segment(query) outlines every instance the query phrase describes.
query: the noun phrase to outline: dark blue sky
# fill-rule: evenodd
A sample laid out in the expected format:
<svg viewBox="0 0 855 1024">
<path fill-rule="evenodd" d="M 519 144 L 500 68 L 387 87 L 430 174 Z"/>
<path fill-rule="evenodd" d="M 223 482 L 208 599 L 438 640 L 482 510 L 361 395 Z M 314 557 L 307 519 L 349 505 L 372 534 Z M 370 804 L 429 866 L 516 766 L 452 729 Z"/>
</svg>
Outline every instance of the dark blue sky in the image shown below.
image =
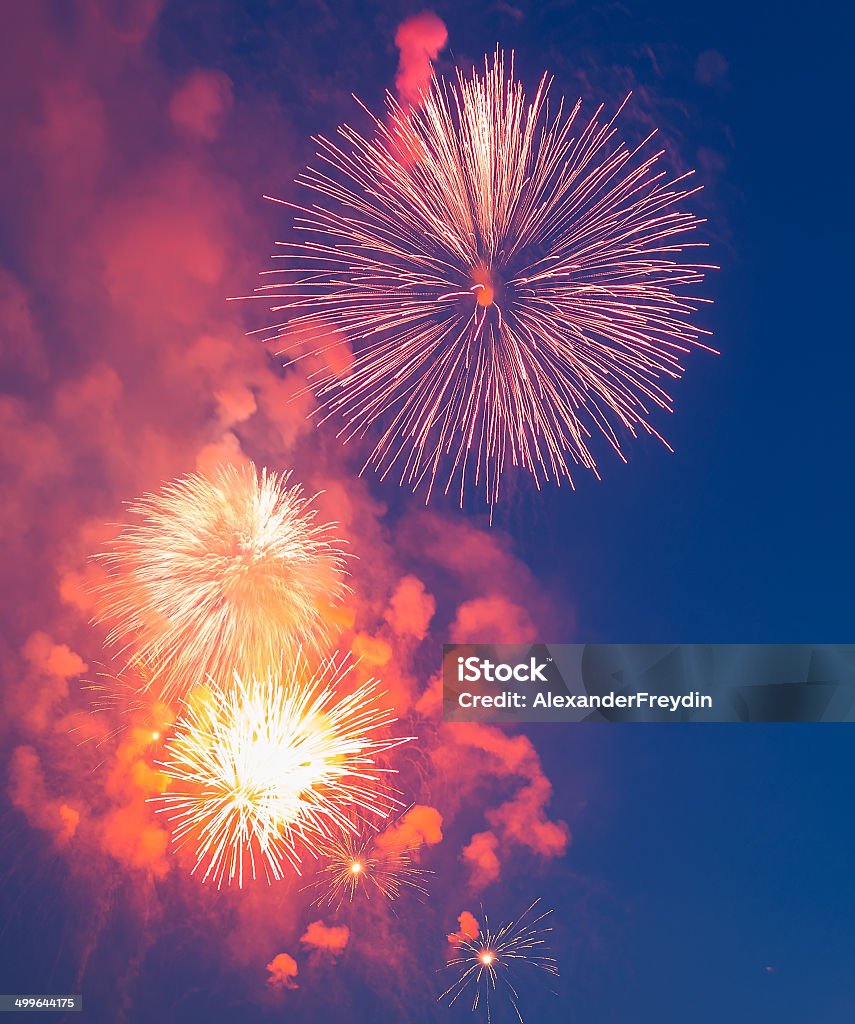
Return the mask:
<svg viewBox="0 0 855 1024">
<path fill-rule="evenodd" d="M 852 384 L 855 360 L 849 299 L 852 273 L 850 77 L 853 16 L 839 4 L 625 2 L 614 4 L 438 3 L 430 5 L 447 23 L 450 40 L 443 67 L 501 46 L 516 49 L 520 68 L 533 81 L 545 66 L 556 74 L 556 90 L 614 104 L 635 87 L 639 123 L 649 114 L 660 123 L 675 166 L 700 166 L 712 261 L 722 265 L 703 290 L 715 303 L 701 314 L 722 355 L 693 354 L 664 432 L 677 451 L 672 456 L 653 442 L 634 446 L 628 467 L 602 453 L 603 481 L 579 476 L 578 490 L 518 495 L 496 519 L 559 608 L 546 624 L 552 641 L 844 642 L 853 638 Z M 551 813 L 570 822 L 575 839 L 564 862 L 539 875 L 535 886 L 556 912 L 555 952 L 563 966 L 557 997 L 532 995 L 527 1021 L 584 1024 L 849 1024 L 855 1017 L 855 886 L 853 882 L 855 745 L 847 726 L 602 726 L 530 728 L 556 792 Z M 228 72 L 239 95 L 274 95 L 287 107 L 295 139 L 326 131 L 351 114 L 351 90 L 375 105 L 395 74 L 394 26 L 422 4 L 216 2 L 167 5 L 152 44 L 169 68 L 214 67 Z M 148 954 L 127 1019 L 137 1024 L 159 1019 L 158 994 L 182 1021 L 285 1020 L 285 1013 L 223 996 L 226 985 L 176 933 Z M 60 947 L 65 915 L 86 913 L 40 883 L 39 927 L 6 928 L 1 935 L 13 975 L 36 985 L 48 934 L 50 977 L 63 978 L 75 954 Z M 333 1002 L 326 1020 L 362 1022 L 390 1012 L 376 992 L 353 990 L 351 1006 Z M 283 191 L 278 172 L 257 156 L 245 168 L 228 168 L 253 191 Z M 102 955 L 88 1019 L 107 1021 L 108 960 Z M 467 1012 L 436 1007 L 420 991 L 412 1020 L 467 1020 Z M 264 209 L 269 238 L 282 226 Z"/>
</svg>

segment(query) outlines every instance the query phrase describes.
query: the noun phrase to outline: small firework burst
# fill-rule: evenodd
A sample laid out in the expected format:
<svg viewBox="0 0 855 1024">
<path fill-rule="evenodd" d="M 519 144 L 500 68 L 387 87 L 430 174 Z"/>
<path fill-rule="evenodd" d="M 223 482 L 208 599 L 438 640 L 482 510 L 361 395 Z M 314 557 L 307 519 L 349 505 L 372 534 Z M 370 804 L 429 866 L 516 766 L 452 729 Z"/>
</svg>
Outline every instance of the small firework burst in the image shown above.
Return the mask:
<svg viewBox="0 0 855 1024">
<path fill-rule="evenodd" d="M 376 898 L 388 901 L 396 901 L 405 890 L 426 896 L 430 894 L 424 883 L 434 873 L 415 864 L 411 851 L 403 847 L 383 842 L 384 826 L 378 827 L 369 822 L 361 822 L 337 833 L 319 847 L 319 855 L 327 861 L 319 871 L 310 888 L 318 893 L 312 905 L 338 907 L 361 896 L 367 899 Z"/>
<path fill-rule="evenodd" d="M 679 259 L 684 251 L 703 244 L 686 239 L 702 220 L 681 207 L 695 191 L 657 165 L 663 153 L 630 147 L 616 138 L 616 117 L 601 119 L 601 106 L 585 124 L 579 116 L 580 105 L 548 104 L 551 80 L 545 75 L 530 102 L 499 51 L 482 73 L 435 79 L 418 107 L 404 109 L 390 95 L 386 119 L 373 117 L 370 135 L 342 126 L 339 143 L 317 138 L 319 163 L 297 178 L 310 197 L 297 210 L 295 228 L 306 240 L 284 245 L 279 267 L 258 291 L 283 318 L 268 333 L 291 360 L 324 355 L 324 365 L 309 376 L 324 418 L 335 417 L 344 441 L 372 432 L 375 443 L 366 463 L 429 496 L 437 485 L 462 497 L 469 479 L 492 507 L 499 499 L 502 474 L 513 465 L 531 474 L 539 488 L 544 480 L 572 482 L 575 465 L 598 473 L 593 437 L 600 434 L 622 460 L 626 436 L 658 435 L 652 413 L 672 408 L 666 384 L 682 376 L 681 360 L 707 333 L 691 322 L 701 300 L 690 293 L 708 267 Z M 352 345 L 352 357 L 334 359 L 336 345 Z"/>
<path fill-rule="evenodd" d="M 92 714 L 108 716 L 113 726 L 107 733 L 98 737 L 94 744 L 98 747 L 108 743 L 129 729 L 139 729 L 149 734 L 150 744 L 155 748 L 163 742 L 174 720 L 175 715 L 171 707 L 154 696 L 147 688 L 145 673 L 139 665 L 134 673 L 124 672 L 114 673 L 105 668 L 95 674 L 95 678 L 81 681 L 81 688 L 87 694 Z"/>
<path fill-rule="evenodd" d="M 253 466 L 221 467 L 210 475 L 191 474 L 130 505 L 132 524 L 124 527 L 108 551 L 99 556 L 109 575 L 98 591 L 97 619 L 112 626 L 106 640 L 128 657 L 131 667 L 144 666 L 144 683 L 169 703 L 209 677 L 228 682 L 235 671 L 245 678 L 277 671 L 281 657 L 327 638 L 324 610 L 345 594 L 343 550 L 333 525 L 316 522 L 317 511 L 299 486 L 289 486 L 290 474 L 259 472 Z"/>
<path fill-rule="evenodd" d="M 440 995 L 440 1000 L 448 999 L 451 1006 L 465 993 L 472 997 L 472 1011 L 477 1012 L 480 1006 L 484 1006 L 488 1022 L 492 1020 L 491 997 L 502 996 L 507 999 L 522 1024 L 523 1020 L 519 1004 L 518 984 L 520 975 L 528 968 L 542 971 L 555 976 L 559 974 L 556 960 L 548 954 L 546 943 L 551 928 L 542 924 L 553 911 L 534 913 L 540 900 L 536 900 L 516 919 L 492 932 L 486 916 L 477 936 L 455 935 L 455 954 L 446 967 L 456 975 L 453 983 Z"/>
<path fill-rule="evenodd" d="M 303 852 L 315 856 L 333 833 L 349 826 L 353 813 L 384 819 L 399 805 L 386 780 L 391 769 L 380 764 L 381 755 L 409 739 L 383 735 L 396 720 L 392 711 L 383 706 L 384 694 L 372 678 L 347 692 L 354 664 L 349 657 L 335 654 L 312 673 L 301 656 L 294 659 L 288 674 L 244 680 L 236 674 L 232 684 L 222 687 L 212 681 L 190 694 L 166 744 L 164 760 L 157 765 L 171 781 L 166 793 L 153 799 L 169 820 L 177 846 L 189 843 L 195 847 L 194 872 L 220 886 L 264 875 L 268 882 L 284 877 L 289 867 L 297 871 Z"/>
</svg>

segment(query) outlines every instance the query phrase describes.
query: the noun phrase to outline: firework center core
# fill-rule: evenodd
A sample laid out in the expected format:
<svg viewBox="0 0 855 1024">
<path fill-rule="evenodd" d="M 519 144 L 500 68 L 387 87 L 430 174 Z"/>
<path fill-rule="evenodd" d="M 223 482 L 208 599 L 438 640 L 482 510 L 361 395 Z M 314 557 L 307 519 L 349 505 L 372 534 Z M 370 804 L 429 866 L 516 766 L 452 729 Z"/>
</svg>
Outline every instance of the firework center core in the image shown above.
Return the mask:
<svg viewBox="0 0 855 1024">
<path fill-rule="evenodd" d="M 477 305 L 485 308 L 494 305 L 500 285 L 500 280 L 493 269 L 482 263 L 473 268 L 470 273 L 473 284 L 472 289 Z"/>
<path fill-rule="evenodd" d="M 362 864 L 358 861 L 354 861 L 351 865 L 351 872 L 354 874 L 359 874 L 362 870 Z"/>
<path fill-rule="evenodd" d="M 492 952 L 488 950 L 481 951 L 480 957 L 482 964 L 486 966 L 490 966 L 494 960 L 494 956 Z"/>
</svg>

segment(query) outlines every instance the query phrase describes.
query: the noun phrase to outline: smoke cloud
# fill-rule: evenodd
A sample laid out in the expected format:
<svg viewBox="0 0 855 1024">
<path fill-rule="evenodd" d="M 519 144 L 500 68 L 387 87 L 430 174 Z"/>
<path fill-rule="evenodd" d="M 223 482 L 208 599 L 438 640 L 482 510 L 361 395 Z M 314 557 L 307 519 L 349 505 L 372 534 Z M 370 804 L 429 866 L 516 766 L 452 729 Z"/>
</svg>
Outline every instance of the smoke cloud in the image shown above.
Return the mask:
<svg viewBox="0 0 855 1024">
<path fill-rule="evenodd" d="M 395 81 L 399 100 L 404 107 L 419 105 L 421 95 L 428 87 L 433 75 L 432 63 L 447 43 L 448 35 L 446 26 L 437 15 L 428 10 L 407 19 L 399 25 L 394 41 L 400 52 L 399 63 Z"/>
<path fill-rule="evenodd" d="M 276 955 L 266 966 L 269 976 L 266 983 L 273 988 L 283 990 L 293 990 L 299 987 L 295 980 L 298 974 L 298 967 L 294 958 L 288 954 L 283 952 Z"/>
<path fill-rule="evenodd" d="M 450 945 L 456 946 L 460 945 L 463 941 L 477 939 L 480 932 L 480 926 L 474 915 L 469 910 L 463 910 L 457 919 L 458 923 L 458 930 L 446 936 Z"/>
<path fill-rule="evenodd" d="M 346 926 L 327 926 L 321 919 L 310 923 L 304 934 L 300 937 L 300 942 L 310 950 L 326 954 L 334 958 L 342 953 L 347 945 L 350 937 L 350 929 Z"/>
</svg>

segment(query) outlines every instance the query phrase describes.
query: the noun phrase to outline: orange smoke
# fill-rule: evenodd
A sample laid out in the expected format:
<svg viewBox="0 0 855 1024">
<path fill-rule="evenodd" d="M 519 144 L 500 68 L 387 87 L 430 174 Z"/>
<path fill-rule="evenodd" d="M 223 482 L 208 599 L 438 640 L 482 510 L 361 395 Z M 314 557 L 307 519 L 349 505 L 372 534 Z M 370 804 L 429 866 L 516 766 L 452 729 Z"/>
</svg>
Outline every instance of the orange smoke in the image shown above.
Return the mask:
<svg viewBox="0 0 855 1024">
<path fill-rule="evenodd" d="M 293 990 L 299 987 L 295 980 L 298 973 L 298 967 L 294 958 L 286 953 L 279 953 L 266 965 L 266 969 L 270 975 L 267 980 L 267 984 L 274 988 L 282 990 Z"/>
<path fill-rule="evenodd" d="M 422 94 L 428 87 L 433 75 L 432 63 L 446 44 L 448 35 L 446 26 L 437 15 L 428 10 L 404 20 L 398 27 L 394 41 L 400 52 L 399 63 L 395 80 L 399 100 L 404 107 L 418 105 Z"/>
<path fill-rule="evenodd" d="M 490 595 L 462 603 L 458 608 L 449 634 L 453 643 L 480 643 L 487 638 L 494 643 L 518 643 L 533 642 L 537 635 L 537 631 L 526 609 L 501 595 Z"/>
<path fill-rule="evenodd" d="M 539 773 L 510 799 L 497 808 L 486 813 L 487 821 L 507 838 L 547 859 L 563 856 L 570 840 L 570 832 L 565 823 L 552 821 L 546 818 L 545 809 L 552 796 L 552 787 L 545 775 Z"/>
<path fill-rule="evenodd" d="M 438 844 L 443 839 L 442 826 L 442 815 L 435 808 L 425 805 L 414 805 L 403 815 L 401 819 L 377 836 L 375 845 L 377 850 L 383 852 L 418 851 L 423 845 L 432 846 Z"/>
<path fill-rule="evenodd" d="M 389 605 L 384 614 L 385 620 L 395 634 L 402 637 L 408 636 L 420 641 L 425 638 L 431 620 L 436 610 L 436 602 L 433 596 L 425 590 L 424 584 L 414 576 L 408 575 L 401 579 L 390 599 Z"/>
<path fill-rule="evenodd" d="M 463 848 L 462 858 L 470 870 L 470 886 L 477 891 L 485 888 L 499 878 L 501 871 L 501 863 L 497 852 L 499 844 L 497 836 L 491 830 L 473 834 L 471 841 Z"/>
<path fill-rule="evenodd" d="M 115 860 L 126 867 L 143 871 L 155 877 L 164 877 L 171 866 L 168 859 L 169 835 L 147 799 L 162 792 L 166 785 L 166 777 L 154 768 L 150 762 L 149 751 L 154 738 L 150 728 L 131 728 L 124 734 L 103 784 L 106 793 L 114 799 L 117 805 L 107 812 L 99 824 L 98 831 L 102 848 Z"/>
<path fill-rule="evenodd" d="M 447 29 L 441 19 L 431 11 L 424 11 L 405 20 L 398 27 L 394 41 L 399 49 L 399 62 L 395 82 L 400 109 L 389 120 L 389 142 L 394 158 L 405 170 L 419 163 L 424 155 L 424 146 L 411 123 L 410 111 L 421 105 L 423 96 L 430 86 L 433 76 L 432 64 L 447 41 Z"/>
<path fill-rule="evenodd" d="M 432 754 L 438 768 L 454 778 L 458 789 L 475 783 L 488 771 L 496 778 L 520 779 L 522 784 L 505 802 L 486 811 L 485 816 L 492 829 L 475 833 L 461 854 L 470 871 L 470 884 L 477 891 L 496 881 L 501 873 L 500 845 L 503 851 L 515 846 L 525 849 L 547 860 L 562 856 L 570 842 L 570 831 L 566 823 L 549 819 L 546 810 L 552 795 L 552 786 L 544 773 L 537 753 L 530 739 L 524 735 L 508 735 L 497 727 L 482 723 L 455 723 L 442 730 L 447 742 L 438 746 Z M 466 775 L 461 779 L 461 765 L 466 767 Z"/>
<path fill-rule="evenodd" d="M 327 954 L 332 957 L 336 957 L 341 954 L 347 945 L 350 937 L 350 929 L 346 926 L 327 926 L 320 919 L 309 924 L 305 932 L 300 938 L 300 942 L 310 949 Z"/>
<path fill-rule="evenodd" d="M 457 918 L 459 927 L 457 932 L 450 933 L 447 937 L 449 943 L 456 946 L 467 940 L 473 941 L 477 938 L 480 932 L 480 927 L 478 921 L 470 911 L 464 910 Z"/>
<path fill-rule="evenodd" d="M 13 751 L 8 770 L 9 794 L 12 804 L 24 813 L 31 825 L 53 835 L 55 842 L 60 846 L 67 844 L 75 834 L 80 820 L 80 812 L 63 800 L 49 798 L 44 774 L 38 754 L 32 746 L 21 745 Z"/>
<path fill-rule="evenodd" d="M 391 646 L 384 640 L 373 637 L 366 633 L 358 633 L 354 636 L 351 646 L 355 656 L 373 666 L 384 666 L 388 664 L 393 654 Z"/>
<path fill-rule="evenodd" d="M 66 644 L 58 644 L 45 632 L 37 631 L 30 634 L 21 649 L 24 665 L 16 681 L 19 685 L 0 689 L 0 698 L 4 712 L 3 719 L 32 734 L 40 734 L 56 727 L 59 708 L 69 696 L 69 682 L 87 668 L 86 662 Z"/>
<path fill-rule="evenodd" d="M 108 813 L 101 824 L 101 836 L 103 849 L 127 868 L 141 870 L 155 877 L 164 877 L 169 869 L 167 854 L 169 839 L 168 833 L 152 820 L 152 813 L 149 807 L 137 799 Z"/>
<path fill-rule="evenodd" d="M 86 662 L 65 644 L 57 644 L 45 633 L 36 631 L 30 635 L 23 649 L 23 654 L 32 666 L 51 676 L 67 679 L 80 674 L 87 668 Z"/>
</svg>

